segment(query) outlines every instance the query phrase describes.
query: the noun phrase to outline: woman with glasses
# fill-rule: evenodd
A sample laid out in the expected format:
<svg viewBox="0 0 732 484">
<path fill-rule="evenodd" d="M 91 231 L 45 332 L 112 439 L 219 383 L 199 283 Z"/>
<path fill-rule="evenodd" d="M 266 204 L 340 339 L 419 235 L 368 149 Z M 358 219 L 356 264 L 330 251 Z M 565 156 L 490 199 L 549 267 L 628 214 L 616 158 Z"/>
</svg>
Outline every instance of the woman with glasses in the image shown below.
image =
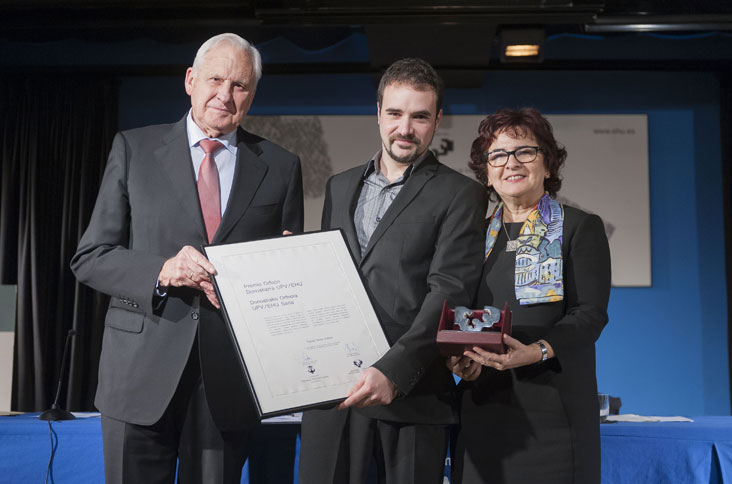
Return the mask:
<svg viewBox="0 0 732 484">
<path fill-rule="evenodd" d="M 504 339 L 507 354 L 490 353 L 478 347 L 448 361 L 448 366 L 462 379 L 461 429 L 456 442 L 455 482 L 464 484 L 491 483 L 600 483 L 600 438 L 594 344 L 608 320 L 607 307 L 610 289 L 610 253 L 601 218 L 557 202 L 554 198 L 561 186 L 560 170 L 566 158 L 566 151 L 556 143 L 550 124 L 536 109 L 525 108 L 520 110 L 502 110 L 485 118 L 479 126 L 479 135 L 472 145 L 470 167 L 498 203 L 487 223 L 483 271 L 473 308 L 502 307 L 507 301 L 513 314 L 513 333 Z"/>
</svg>

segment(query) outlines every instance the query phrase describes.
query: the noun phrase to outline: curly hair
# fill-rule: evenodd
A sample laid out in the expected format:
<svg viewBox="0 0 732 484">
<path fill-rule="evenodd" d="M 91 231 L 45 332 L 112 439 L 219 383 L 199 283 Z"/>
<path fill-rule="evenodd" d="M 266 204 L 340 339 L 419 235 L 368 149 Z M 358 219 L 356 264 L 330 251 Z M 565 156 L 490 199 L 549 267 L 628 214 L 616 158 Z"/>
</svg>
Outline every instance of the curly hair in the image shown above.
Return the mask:
<svg viewBox="0 0 732 484">
<path fill-rule="evenodd" d="M 502 109 L 482 120 L 478 129 L 479 136 L 473 141 L 468 165 L 473 171 L 478 181 L 486 186 L 491 198 L 495 193 L 495 189 L 488 185 L 488 181 L 484 154 L 497 137 L 504 132 L 513 137 L 534 136 L 544 156 L 545 167 L 549 172 L 549 177 L 544 180 L 544 188 L 553 198 L 561 188 L 562 180 L 560 176 L 560 170 L 567 157 L 567 151 L 555 140 L 551 124 L 534 108 L 526 107 L 517 110 L 511 109 Z"/>
</svg>

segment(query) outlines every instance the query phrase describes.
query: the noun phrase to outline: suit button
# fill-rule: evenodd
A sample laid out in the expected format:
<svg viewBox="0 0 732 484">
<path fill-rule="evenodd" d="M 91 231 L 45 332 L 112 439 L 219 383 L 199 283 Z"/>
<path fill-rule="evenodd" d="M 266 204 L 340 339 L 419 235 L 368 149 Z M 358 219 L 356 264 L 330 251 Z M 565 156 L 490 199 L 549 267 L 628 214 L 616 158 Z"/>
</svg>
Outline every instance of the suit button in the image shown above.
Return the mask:
<svg viewBox="0 0 732 484">
<path fill-rule="evenodd" d="M 137 308 L 140 306 L 136 303 L 134 303 L 131 305 L 135 308 Z"/>
<path fill-rule="evenodd" d="M 196 312 L 192 312 L 191 314 L 191 318 L 194 320 L 198 320 L 199 318 L 199 314 Z"/>
</svg>

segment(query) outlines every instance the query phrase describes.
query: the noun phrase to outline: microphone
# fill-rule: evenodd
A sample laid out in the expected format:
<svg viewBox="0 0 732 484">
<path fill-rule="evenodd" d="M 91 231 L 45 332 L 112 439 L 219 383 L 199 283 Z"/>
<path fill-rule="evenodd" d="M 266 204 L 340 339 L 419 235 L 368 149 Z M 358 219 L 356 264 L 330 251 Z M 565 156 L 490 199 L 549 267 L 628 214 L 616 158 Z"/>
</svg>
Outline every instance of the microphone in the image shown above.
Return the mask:
<svg viewBox="0 0 732 484">
<path fill-rule="evenodd" d="M 63 379 L 68 358 L 68 351 L 71 339 L 76 333 L 75 329 L 70 329 L 68 332 L 62 359 L 62 364 L 59 376 L 57 391 L 54 402 L 49 410 L 47 410 L 40 414 L 39 419 L 52 421 L 69 420 L 75 419 L 75 416 L 69 412 L 63 409 L 59 405 L 59 401 Z"/>
</svg>

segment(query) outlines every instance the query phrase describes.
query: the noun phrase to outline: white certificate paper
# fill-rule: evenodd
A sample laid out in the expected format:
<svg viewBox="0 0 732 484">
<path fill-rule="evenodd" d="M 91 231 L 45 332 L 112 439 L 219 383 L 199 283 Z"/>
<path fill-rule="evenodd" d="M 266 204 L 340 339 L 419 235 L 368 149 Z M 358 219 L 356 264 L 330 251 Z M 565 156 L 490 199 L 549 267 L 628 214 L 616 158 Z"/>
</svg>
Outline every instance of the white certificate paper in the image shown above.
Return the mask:
<svg viewBox="0 0 732 484">
<path fill-rule="evenodd" d="M 240 351 L 242 364 L 262 417 L 273 416 L 344 399 L 363 371 L 385 354 L 389 346 L 341 232 L 334 230 L 242 243 L 204 247 L 205 254 L 216 268 L 215 285 L 233 337 Z"/>
</svg>

